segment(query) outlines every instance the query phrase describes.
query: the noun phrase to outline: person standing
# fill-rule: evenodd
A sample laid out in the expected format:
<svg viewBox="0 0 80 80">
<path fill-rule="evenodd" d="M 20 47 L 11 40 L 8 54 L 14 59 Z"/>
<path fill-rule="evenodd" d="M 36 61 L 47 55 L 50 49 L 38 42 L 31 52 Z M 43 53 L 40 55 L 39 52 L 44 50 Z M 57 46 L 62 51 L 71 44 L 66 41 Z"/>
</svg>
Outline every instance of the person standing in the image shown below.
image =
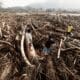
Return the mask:
<svg viewBox="0 0 80 80">
<path fill-rule="evenodd" d="M 49 35 L 49 37 L 45 44 L 43 44 L 43 51 L 42 52 L 46 55 L 50 54 L 51 50 L 50 49 L 51 45 L 54 44 L 54 40 L 51 35 L 50 37 Z"/>
<path fill-rule="evenodd" d="M 67 28 L 67 36 L 73 36 L 72 32 L 73 30 L 73 26 L 70 24 L 72 23 L 70 23 Z"/>
</svg>

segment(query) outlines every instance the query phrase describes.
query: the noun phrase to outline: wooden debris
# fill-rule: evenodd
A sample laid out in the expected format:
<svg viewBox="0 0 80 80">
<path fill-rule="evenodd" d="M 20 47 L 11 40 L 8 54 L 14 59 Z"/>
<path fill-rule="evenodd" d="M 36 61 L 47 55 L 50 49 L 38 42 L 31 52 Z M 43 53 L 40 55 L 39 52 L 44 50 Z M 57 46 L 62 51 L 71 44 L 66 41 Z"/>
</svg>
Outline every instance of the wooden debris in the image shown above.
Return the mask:
<svg viewBox="0 0 80 80">
<path fill-rule="evenodd" d="M 24 47 L 24 37 L 25 37 L 23 33 L 21 41 L 21 53 L 23 58 L 25 62 L 28 66 L 32 66 L 32 65 L 27 58 L 25 54 Z"/>
<path fill-rule="evenodd" d="M 60 45 L 59 46 L 57 58 L 60 58 L 60 54 L 63 42 L 62 38 L 60 41 Z"/>
<path fill-rule="evenodd" d="M 8 13 L 0 13 L 0 23 L 1 21 L 0 30 L 0 51 L 0 80 L 2 79 L 3 80 L 80 80 L 80 63 L 79 65 L 80 59 L 80 29 L 79 25 L 80 27 L 79 21 L 80 23 L 80 18 L 77 16 L 61 16 L 45 14 L 37 14 L 23 15 L 19 15 L 15 13 L 10 13 L 6 12 Z M 42 58 L 43 55 L 44 59 L 39 61 L 33 65 L 32 64 L 28 59 L 27 54 L 26 56 L 25 51 L 24 40 L 25 36 L 24 35 L 26 25 L 29 25 L 27 24 L 31 25 L 33 38 L 33 44 L 36 49 L 36 53 L 38 51 L 39 55 L 40 53 Z M 53 49 L 53 46 L 52 46 L 50 55 L 44 56 L 42 52 L 43 46 L 41 45 L 45 44 L 48 38 L 48 36 L 52 36 L 53 40 L 54 38 L 55 45 Z M 70 22 L 73 26 L 74 27 L 73 36 L 67 36 L 66 29 Z M 20 39 L 19 37 L 20 44 L 17 44 L 15 38 L 17 34 L 18 36 L 18 32 L 22 32 L 19 35 Z M 5 66 L 4 64 L 8 62 L 9 59 L 12 63 L 10 65 L 8 64 Z M 14 47 L 18 45 L 20 47 L 18 50 L 14 49 L 16 48 Z M 63 34 L 66 38 L 67 39 L 63 40 Z M 64 44 L 63 49 L 62 47 L 63 41 L 64 41 Z M 16 65 L 14 69 L 12 64 Z M 6 54 L 8 55 L 5 57 L 3 56 L 6 55 Z M 10 70 L 13 69 L 13 72 Z M 78 58 L 77 60 L 77 56 L 79 56 Z M 39 63 L 40 65 L 40 66 L 38 65 Z M 15 70 L 16 68 L 17 70 L 17 71 Z M 76 37 L 76 41 L 75 39 Z M 37 45 L 37 49 L 36 47 Z M 6 53 L 10 53 L 8 54 Z M 26 66 L 25 64 L 26 62 Z M 4 70 L 3 68 L 4 66 Z M 12 53 L 14 54 L 11 54 Z"/>
</svg>

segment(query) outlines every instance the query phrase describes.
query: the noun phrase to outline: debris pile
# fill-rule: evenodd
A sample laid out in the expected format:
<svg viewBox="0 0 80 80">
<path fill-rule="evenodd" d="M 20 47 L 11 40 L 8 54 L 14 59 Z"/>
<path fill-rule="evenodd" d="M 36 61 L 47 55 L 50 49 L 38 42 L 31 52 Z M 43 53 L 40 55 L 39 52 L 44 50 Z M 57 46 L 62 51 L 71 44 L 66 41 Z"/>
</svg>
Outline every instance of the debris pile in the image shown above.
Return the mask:
<svg viewBox="0 0 80 80">
<path fill-rule="evenodd" d="M 80 20 L 80 16 L 63 16 L 59 15 L 39 14 L 21 15 L 16 15 L 14 12 L 13 14 L 7 13 L 1 13 L 0 16 L 0 80 L 80 80 L 80 26 L 79 22 Z M 43 54 L 44 59 L 40 61 L 32 67 L 27 66 L 24 61 L 20 51 L 20 41 L 18 45 L 16 42 L 16 36 L 18 33 L 19 37 L 19 41 L 21 40 L 21 36 L 22 28 L 26 26 L 27 26 L 32 29 L 33 41 L 34 46 L 37 53 L 42 54 L 42 46 L 47 40 L 49 35 L 51 35 L 55 43 L 51 47 L 51 52 L 49 55 L 45 56 Z M 73 32 L 73 36 L 69 36 L 69 38 L 66 34 L 67 26 L 71 23 L 74 28 Z M 66 38 L 65 40 L 63 39 Z"/>
</svg>

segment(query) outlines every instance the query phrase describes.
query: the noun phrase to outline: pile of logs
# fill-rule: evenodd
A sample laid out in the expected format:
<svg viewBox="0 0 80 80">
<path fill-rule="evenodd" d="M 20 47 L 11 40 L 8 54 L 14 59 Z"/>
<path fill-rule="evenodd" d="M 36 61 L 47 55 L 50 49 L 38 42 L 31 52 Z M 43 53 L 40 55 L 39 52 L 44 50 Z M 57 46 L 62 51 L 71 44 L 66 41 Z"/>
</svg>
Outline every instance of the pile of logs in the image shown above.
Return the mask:
<svg viewBox="0 0 80 80">
<path fill-rule="evenodd" d="M 15 13 L 11 14 L 9 13 L 5 13 L 0 15 L 0 80 L 80 80 L 80 26 L 79 22 L 80 20 L 80 16 L 58 16 L 45 14 L 45 15 L 40 14 L 26 15 L 16 15 Z M 22 43 L 24 39 L 24 36 L 22 36 L 22 30 L 24 26 L 27 26 L 31 28 L 32 29 L 33 41 L 34 46 L 37 53 L 42 54 L 42 45 L 48 40 L 48 36 L 50 35 L 52 36 L 55 43 L 55 46 L 51 46 L 51 52 L 49 55 L 45 56 L 44 57 L 43 55 L 44 59 L 37 62 L 39 63 L 37 64 L 32 65 L 29 61 L 27 57 L 25 57 L 25 53 L 22 46 L 25 45 Z M 67 37 L 66 34 L 67 27 L 69 24 L 70 22 L 74 28 L 73 35 L 72 37 Z M 19 41 L 17 45 L 17 42 L 16 37 L 18 34 L 18 36 Z"/>
</svg>

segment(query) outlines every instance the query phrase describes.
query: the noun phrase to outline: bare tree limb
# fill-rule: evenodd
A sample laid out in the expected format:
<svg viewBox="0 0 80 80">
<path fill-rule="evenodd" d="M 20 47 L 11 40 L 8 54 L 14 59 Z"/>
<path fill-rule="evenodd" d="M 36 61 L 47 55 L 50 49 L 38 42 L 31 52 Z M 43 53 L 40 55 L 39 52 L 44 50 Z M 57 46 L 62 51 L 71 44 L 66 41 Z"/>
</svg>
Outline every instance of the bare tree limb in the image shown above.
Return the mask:
<svg viewBox="0 0 80 80">
<path fill-rule="evenodd" d="M 61 39 L 60 41 L 60 45 L 59 46 L 57 58 L 60 58 L 60 55 L 62 43 L 63 40 Z"/>
<path fill-rule="evenodd" d="M 22 35 L 21 44 L 21 53 L 24 60 L 26 64 L 28 64 L 29 66 L 33 66 L 32 65 L 27 58 L 24 51 L 24 45 L 23 47 L 24 43 L 24 34 Z"/>
<path fill-rule="evenodd" d="M 0 26 L 0 37 L 2 37 L 2 30 Z"/>
</svg>

